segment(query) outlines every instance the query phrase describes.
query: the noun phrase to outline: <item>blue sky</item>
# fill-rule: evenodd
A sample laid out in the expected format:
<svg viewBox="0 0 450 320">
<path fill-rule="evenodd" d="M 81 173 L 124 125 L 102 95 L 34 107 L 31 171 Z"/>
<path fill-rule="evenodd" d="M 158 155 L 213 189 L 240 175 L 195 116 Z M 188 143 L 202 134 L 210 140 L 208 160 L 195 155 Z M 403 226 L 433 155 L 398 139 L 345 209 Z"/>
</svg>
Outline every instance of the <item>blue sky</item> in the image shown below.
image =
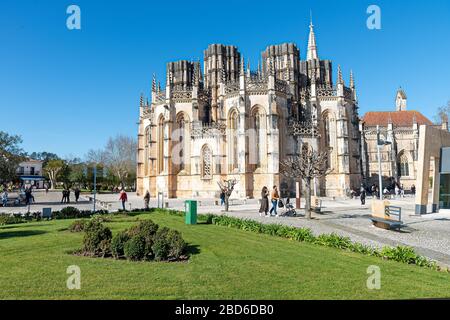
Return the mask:
<svg viewBox="0 0 450 320">
<path fill-rule="evenodd" d="M 63 156 L 72 155 L 83 156 L 88 149 L 103 147 L 108 137 L 118 134 L 136 135 L 139 96 L 142 91 L 149 95 L 153 71 L 164 84 L 165 63 L 181 59 L 199 59 L 209 43 L 235 44 L 247 59 L 255 62 L 267 45 L 293 41 L 299 46 L 303 60 L 306 55 L 310 9 L 313 13 L 320 58 L 333 60 L 335 73 L 339 63 L 348 82 L 350 68 L 354 70 L 359 99 L 361 117 L 367 110 L 388 110 L 394 108 L 394 97 L 398 87 L 402 86 L 407 93 L 409 109 L 419 110 L 432 119 L 438 108 L 450 100 L 450 0 L 418 1 L 391 0 L 305 1 L 144 1 L 62 0 L 6 1 L 0 3 L 0 130 L 21 135 L 24 140 L 23 146 L 26 151 L 51 151 Z M 71 4 L 79 5 L 82 13 L 82 31 L 71 31 L 66 28 L 66 9 Z M 368 30 L 366 8 L 374 3 L 381 8 L 382 30 Z"/>
</svg>

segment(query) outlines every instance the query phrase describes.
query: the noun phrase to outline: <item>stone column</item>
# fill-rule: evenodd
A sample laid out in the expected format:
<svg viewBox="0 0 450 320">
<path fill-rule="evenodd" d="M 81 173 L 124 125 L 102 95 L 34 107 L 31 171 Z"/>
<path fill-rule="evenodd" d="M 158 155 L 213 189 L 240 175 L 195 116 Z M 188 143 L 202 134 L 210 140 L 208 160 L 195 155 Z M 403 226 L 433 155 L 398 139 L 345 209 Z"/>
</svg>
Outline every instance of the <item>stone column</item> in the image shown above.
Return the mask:
<svg viewBox="0 0 450 320">
<path fill-rule="evenodd" d="M 440 189 L 439 191 L 440 185 L 440 172 L 439 167 L 440 169 L 440 158 L 435 157 L 434 160 L 434 175 L 433 179 L 432 200 L 432 212 L 434 213 L 438 212 L 439 208 L 439 195 Z"/>
<path fill-rule="evenodd" d="M 416 197 L 415 214 L 417 215 L 426 214 L 427 212 L 428 197 L 429 187 L 429 181 L 430 157 L 429 150 L 426 146 L 427 139 L 426 132 L 426 127 L 424 126 L 420 128 L 420 134 L 423 138 L 419 140 L 419 150 L 422 150 L 419 154 L 417 174 Z"/>
</svg>

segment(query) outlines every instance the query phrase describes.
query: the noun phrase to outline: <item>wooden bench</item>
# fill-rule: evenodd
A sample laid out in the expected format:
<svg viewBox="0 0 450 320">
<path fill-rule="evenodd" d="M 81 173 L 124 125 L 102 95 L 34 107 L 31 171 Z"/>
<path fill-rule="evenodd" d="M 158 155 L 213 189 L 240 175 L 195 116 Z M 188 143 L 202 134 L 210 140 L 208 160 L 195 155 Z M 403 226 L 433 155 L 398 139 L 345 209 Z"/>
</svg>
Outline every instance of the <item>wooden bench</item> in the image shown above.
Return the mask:
<svg viewBox="0 0 450 320">
<path fill-rule="evenodd" d="M 373 221 L 374 226 L 384 229 L 389 230 L 398 230 L 402 228 L 403 227 L 403 223 L 401 219 L 401 209 L 400 207 L 390 206 L 386 206 L 385 211 L 385 216 L 389 218 L 387 219 L 379 217 L 371 217 L 372 223 Z"/>
</svg>

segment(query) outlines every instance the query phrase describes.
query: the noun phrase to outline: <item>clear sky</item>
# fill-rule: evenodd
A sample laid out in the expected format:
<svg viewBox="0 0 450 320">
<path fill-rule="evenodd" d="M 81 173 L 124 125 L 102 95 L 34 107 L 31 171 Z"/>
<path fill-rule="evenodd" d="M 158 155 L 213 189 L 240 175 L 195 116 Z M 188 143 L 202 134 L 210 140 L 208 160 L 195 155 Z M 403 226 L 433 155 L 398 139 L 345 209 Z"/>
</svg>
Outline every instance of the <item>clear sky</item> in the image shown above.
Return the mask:
<svg viewBox="0 0 450 320">
<path fill-rule="evenodd" d="M 415 0 L 366 0 L 330 1 L 315 0 L 275 1 L 180 1 L 28 0 L 2 0 L 0 6 L 0 130 L 21 135 L 24 140 L 23 146 L 26 151 L 50 151 L 63 156 L 72 155 L 83 156 L 88 149 L 103 147 L 108 137 L 118 134 L 137 135 L 139 95 L 143 92 L 149 95 L 152 72 L 156 73 L 161 83 L 165 82 L 165 63 L 181 59 L 202 59 L 203 50 L 211 43 L 235 44 L 247 59 L 255 62 L 267 45 L 293 41 L 300 47 L 302 59 L 306 58 L 309 18 L 312 9 L 320 58 L 333 60 L 335 73 L 340 63 L 348 85 L 349 70 L 354 70 L 359 99 L 361 117 L 368 110 L 393 110 L 396 89 L 402 85 L 408 96 L 408 107 L 422 112 L 432 119 L 437 109 L 450 99 L 450 0 L 419 1 Z M 66 26 L 66 9 L 71 3 L 81 7 L 81 30 L 68 30 Z M 367 7 L 376 3 L 381 9 L 381 30 L 370 30 L 366 27 Z"/>
</svg>

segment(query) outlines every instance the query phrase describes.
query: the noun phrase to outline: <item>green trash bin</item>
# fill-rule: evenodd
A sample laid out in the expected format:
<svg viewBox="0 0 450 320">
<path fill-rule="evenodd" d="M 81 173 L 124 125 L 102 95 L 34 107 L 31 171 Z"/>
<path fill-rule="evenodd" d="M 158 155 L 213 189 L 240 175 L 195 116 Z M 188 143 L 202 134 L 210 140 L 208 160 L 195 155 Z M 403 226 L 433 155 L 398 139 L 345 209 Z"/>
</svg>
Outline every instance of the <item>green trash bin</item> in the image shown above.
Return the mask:
<svg viewBox="0 0 450 320">
<path fill-rule="evenodd" d="M 185 203 L 185 223 L 188 225 L 192 225 L 197 224 L 197 201 L 193 200 L 186 200 Z"/>
</svg>

